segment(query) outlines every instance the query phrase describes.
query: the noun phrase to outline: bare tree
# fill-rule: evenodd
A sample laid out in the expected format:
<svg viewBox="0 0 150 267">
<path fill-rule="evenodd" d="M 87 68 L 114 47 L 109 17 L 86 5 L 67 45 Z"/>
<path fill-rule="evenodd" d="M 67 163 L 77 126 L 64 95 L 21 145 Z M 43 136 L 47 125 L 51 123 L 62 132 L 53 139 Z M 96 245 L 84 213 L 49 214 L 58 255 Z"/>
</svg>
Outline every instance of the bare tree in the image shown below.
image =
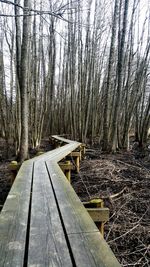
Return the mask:
<svg viewBox="0 0 150 267">
<path fill-rule="evenodd" d="M 19 87 L 20 91 L 21 107 L 21 137 L 20 146 L 19 157 L 21 162 L 28 158 L 28 85 L 27 81 L 28 79 L 28 62 L 29 44 L 30 24 L 30 17 L 25 15 L 28 14 L 29 6 L 29 0 L 24 0 L 24 8 L 23 27 L 22 39 L 21 52 L 20 71 L 19 74 Z"/>
</svg>

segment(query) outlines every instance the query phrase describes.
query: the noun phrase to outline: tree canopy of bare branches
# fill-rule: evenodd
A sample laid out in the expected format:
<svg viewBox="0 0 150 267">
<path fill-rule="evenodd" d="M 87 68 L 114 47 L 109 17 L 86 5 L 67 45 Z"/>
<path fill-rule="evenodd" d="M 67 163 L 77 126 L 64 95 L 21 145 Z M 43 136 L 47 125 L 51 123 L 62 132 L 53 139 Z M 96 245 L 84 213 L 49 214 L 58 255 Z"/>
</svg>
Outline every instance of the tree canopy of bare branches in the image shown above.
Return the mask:
<svg viewBox="0 0 150 267">
<path fill-rule="evenodd" d="M 28 144 L 35 148 L 39 146 L 42 136 L 47 136 L 53 133 L 61 134 L 68 133 L 74 138 L 86 142 L 87 138 L 92 142 L 94 137 L 98 136 L 103 150 L 114 152 L 119 149 L 129 149 L 129 137 L 131 133 L 135 135 L 136 140 L 140 146 L 146 146 L 150 124 L 150 75 L 150 11 L 148 1 L 132 0 L 117 0 L 113 1 L 99 0 L 77 1 L 69 0 L 65 1 L 34 0 L 29 2 L 20 0 L 11 1 L 0 0 L 1 11 L 0 16 L 0 107 L 1 111 L 0 122 L 0 135 L 5 138 L 8 148 L 9 141 L 13 140 L 16 152 L 20 157 L 21 161 L 28 158 Z"/>
</svg>

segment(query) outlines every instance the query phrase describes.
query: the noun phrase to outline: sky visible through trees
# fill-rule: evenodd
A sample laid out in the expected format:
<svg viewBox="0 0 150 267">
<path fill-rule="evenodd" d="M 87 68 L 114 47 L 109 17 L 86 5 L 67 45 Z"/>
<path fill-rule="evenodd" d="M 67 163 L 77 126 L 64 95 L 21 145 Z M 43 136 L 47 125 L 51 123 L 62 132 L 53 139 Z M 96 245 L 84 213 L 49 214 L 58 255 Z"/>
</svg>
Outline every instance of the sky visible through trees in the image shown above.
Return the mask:
<svg viewBox="0 0 150 267">
<path fill-rule="evenodd" d="M 122 148 L 129 149 L 129 136 L 131 132 L 135 134 L 135 139 L 141 147 L 146 145 L 150 120 L 149 76 L 150 24 L 150 8 L 148 0 L 120 0 L 108 1 L 104 0 L 50 1 L 35 0 L 31 1 L 13 1 L 0 0 L 0 82 L 1 88 L 0 92 L 1 124 L 0 133 L 6 140 L 7 145 L 12 139 L 17 153 L 23 153 L 22 160 L 26 158 L 28 153 L 27 137 L 34 148 L 39 146 L 41 137 L 55 133 L 61 134 L 68 133 L 74 138 L 86 142 L 87 137 L 92 143 L 96 135 L 104 151 L 115 151 Z M 22 137 L 26 125 L 30 126 L 28 132 Z"/>
<path fill-rule="evenodd" d="M 77 187 L 81 194 L 83 184 L 90 197 L 89 191 L 93 196 L 103 197 L 104 193 L 111 196 L 111 192 L 123 192 L 114 204 L 110 203 L 113 214 L 110 221 L 110 229 L 107 236 L 111 233 L 113 237 L 111 242 L 121 240 L 118 246 L 114 243 L 115 249 L 124 266 L 148 266 L 148 204 L 150 128 L 150 0 L 0 0 L 0 140 L 2 144 L 6 143 L 6 153 L 5 158 L 10 159 L 12 152 L 15 159 L 21 163 L 39 150 L 42 137 L 47 144 L 48 137 L 53 134 L 67 135 L 67 137 L 91 145 L 87 159 L 83 164 L 83 168 L 78 175 L 82 183 L 77 180 Z M 5 169 L 2 164 L 2 177 Z M 91 154 L 96 152 L 96 160 L 87 160 L 95 158 L 95 154 Z M 138 230 L 127 236 L 134 229 Z M 137 159 L 141 155 L 141 160 Z M 0 150 L 0 159 L 2 158 Z"/>
</svg>

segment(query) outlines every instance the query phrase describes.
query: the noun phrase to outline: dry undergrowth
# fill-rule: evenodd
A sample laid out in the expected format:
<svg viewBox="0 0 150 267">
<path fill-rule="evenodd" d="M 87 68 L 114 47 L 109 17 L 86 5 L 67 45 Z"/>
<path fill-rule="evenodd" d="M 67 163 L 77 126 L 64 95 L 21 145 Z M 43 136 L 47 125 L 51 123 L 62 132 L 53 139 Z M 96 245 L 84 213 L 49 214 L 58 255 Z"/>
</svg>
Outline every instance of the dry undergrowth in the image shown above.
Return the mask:
<svg viewBox="0 0 150 267">
<path fill-rule="evenodd" d="M 129 152 L 122 153 L 115 155 L 100 154 L 97 150 L 87 150 L 87 157 L 82 164 L 80 170 L 80 174 L 75 176 L 73 180 L 73 185 L 81 200 L 86 200 L 97 197 L 103 198 L 106 206 L 110 208 L 110 221 L 105 227 L 105 238 L 113 250 L 123 267 L 127 266 L 146 267 L 150 266 L 150 256 L 149 252 L 150 246 L 150 213 L 149 204 L 150 182 L 150 170 L 146 167 L 148 165 L 146 160 L 145 165 L 143 160 L 136 160 L 134 154 Z"/>
</svg>

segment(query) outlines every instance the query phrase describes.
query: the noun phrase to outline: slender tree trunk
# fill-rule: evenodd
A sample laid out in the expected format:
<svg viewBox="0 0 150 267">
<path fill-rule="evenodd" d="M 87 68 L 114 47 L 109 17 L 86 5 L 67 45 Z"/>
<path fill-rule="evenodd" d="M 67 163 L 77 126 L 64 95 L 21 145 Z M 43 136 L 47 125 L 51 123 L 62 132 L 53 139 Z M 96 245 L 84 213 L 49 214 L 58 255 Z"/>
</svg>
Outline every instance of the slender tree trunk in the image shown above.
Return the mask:
<svg viewBox="0 0 150 267">
<path fill-rule="evenodd" d="M 119 45 L 118 50 L 118 63 L 117 70 L 118 80 L 115 104 L 113 119 L 112 128 L 111 139 L 111 143 L 112 151 L 114 151 L 115 153 L 118 144 L 117 135 L 118 124 L 119 118 L 120 106 L 121 88 L 122 90 L 123 73 L 122 75 L 123 69 L 124 53 L 125 41 L 127 25 L 127 21 L 128 9 L 129 0 L 125 0 L 124 9 L 123 26 L 121 35 L 120 41 L 118 40 Z"/>
<path fill-rule="evenodd" d="M 111 42 L 109 56 L 108 70 L 106 87 L 105 89 L 104 104 L 104 111 L 103 130 L 103 150 L 108 150 L 109 142 L 109 119 L 110 111 L 109 113 L 110 107 L 109 108 L 110 102 L 109 100 L 110 98 L 111 78 L 113 65 L 114 60 L 115 44 L 116 35 L 117 27 L 118 6 L 118 0 L 115 0 L 115 4 L 113 17 L 112 28 Z"/>
<path fill-rule="evenodd" d="M 21 51 L 21 57 L 20 72 L 19 83 L 20 87 L 21 107 L 21 136 L 20 151 L 19 158 L 21 162 L 28 158 L 28 87 L 27 89 L 28 81 L 28 52 L 29 44 L 30 24 L 30 20 L 29 16 L 25 16 L 30 13 L 29 12 L 28 7 L 29 9 L 29 0 L 24 0 L 24 8 L 23 27 L 23 33 Z"/>
</svg>

